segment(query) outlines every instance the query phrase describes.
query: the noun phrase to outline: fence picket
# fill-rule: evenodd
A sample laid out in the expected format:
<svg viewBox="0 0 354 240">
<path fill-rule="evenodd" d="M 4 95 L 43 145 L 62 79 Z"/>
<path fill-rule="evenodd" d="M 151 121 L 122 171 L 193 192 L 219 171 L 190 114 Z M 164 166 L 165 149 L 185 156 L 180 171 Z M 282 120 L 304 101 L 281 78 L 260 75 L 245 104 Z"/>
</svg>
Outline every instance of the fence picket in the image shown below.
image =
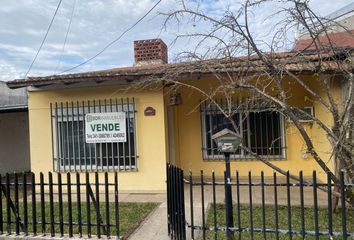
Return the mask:
<svg viewBox="0 0 354 240">
<path fill-rule="evenodd" d="M 303 177 L 303 173 L 304 172 L 300 171 L 299 176 L 299 183 L 300 195 L 300 199 L 301 217 L 301 228 L 302 238 L 304 239 L 306 238 L 305 221 L 304 204 L 304 194 Z"/>
<path fill-rule="evenodd" d="M 23 192 L 23 202 L 24 220 L 24 233 L 26 237 L 28 234 L 28 212 L 27 195 L 27 174 L 25 173 L 23 173 L 23 186 L 22 184 Z"/>
<path fill-rule="evenodd" d="M 109 187 L 108 174 L 109 173 L 105 172 L 105 202 L 106 218 L 106 224 L 107 234 L 106 234 L 109 239 L 110 236 L 110 221 L 109 204 Z"/>
<path fill-rule="evenodd" d="M 19 193 L 18 195 L 19 190 L 18 175 L 19 174 L 15 173 L 14 184 L 14 189 L 15 207 L 15 231 L 16 235 L 19 235 L 20 231 L 19 210 Z"/>
<path fill-rule="evenodd" d="M 276 172 L 273 173 L 274 189 L 274 199 L 275 215 L 275 229 L 276 239 L 279 240 L 279 226 L 278 209 L 278 201 L 277 180 L 277 176 Z"/>
<path fill-rule="evenodd" d="M 40 172 L 40 198 L 41 216 L 41 231 L 44 236 L 46 232 L 46 227 L 45 210 L 45 201 L 44 184 L 44 176 L 42 172 Z"/>
<path fill-rule="evenodd" d="M 265 190 L 264 177 L 264 173 L 262 170 L 261 175 L 261 198 L 262 214 L 262 224 L 263 238 L 265 239 L 267 238 L 266 229 L 266 220 L 265 203 Z"/>
<path fill-rule="evenodd" d="M 287 209 L 288 221 L 288 225 L 289 239 L 292 240 L 292 227 L 291 210 L 291 197 L 290 180 L 290 175 L 289 171 L 287 171 L 286 176 L 286 183 L 287 201 Z"/>
<path fill-rule="evenodd" d="M 170 202 L 171 204 L 170 195 L 170 181 L 171 183 L 170 176 L 171 174 L 169 173 L 170 169 L 170 167 L 168 163 L 166 163 L 166 181 L 167 199 L 167 226 L 168 236 L 172 235 L 171 234 L 171 224 L 170 218 L 171 220 Z"/>
<path fill-rule="evenodd" d="M 87 172 L 86 174 L 86 190 L 85 188 L 86 194 L 86 208 L 87 226 L 87 232 L 88 238 L 91 238 L 91 221 L 90 204 L 90 196 L 89 192 L 90 186 L 89 174 Z"/>
<path fill-rule="evenodd" d="M 51 172 L 48 173 L 49 181 L 49 192 L 50 210 L 50 231 L 51 237 L 54 237 L 55 235 L 54 218 L 54 211 L 53 194 L 53 177 Z"/>
<path fill-rule="evenodd" d="M 77 199 L 77 203 L 78 225 L 78 233 L 80 238 L 81 238 L 83 234 L 82 233 L 82 222 L 81 211 L 82 213 L 81 204 L 81 189 L 80 184 L 81 186 L 80 179 L 80 173 L 76 173 L 76 183 Z"/>
<path fill-rule="evenodd" d="M 68 221 L 69 233 L 69 237 L 73 237 L 73 229 L 72 206 L 72 202 L 71 185 L 71 173 L 67 173 L 67 189 L 68 207 Z"/>
<path fill-rule="evenodd" d="M 32 209 L 32 232 L 35 237 L 37 234 L 37 221 L 36 204 L 36 189 L 35 174 L 33 173 L 31 173 L 31 193 L 32 199 L 31 197 Z"/>
<path fill-rule="evenodd" d="M 240 200 L 240 188 L 239 173 L 240 172 L 236 171 L 236 185 L 237 201 L 237 208 L 238 222 L 238 226 L 239 238 L 241 238 L 242 227 L 241 226 L 241 210 L 240 203 L 241 205 Z"/>
<path fill-rule="evenodd" d="M 178 185 L 178 194 L 180 202 L 179 206 L 178 207 L 178 218 L 180 233 L 179 239 L 183 240 L 183 234 L 184 230 L 183 230 L 185 226 L 184 225 L 184 220 L 182 216 L 183 216 L 182 209 L 182 201 L 184 201 L 184 199 L 182 199 L 182 195 L 183 189 L 184 184 L 183 183 L 182 170 L 177 169 L 177 175 L 179 184 Z"/>
<path fill-rule="evenodd" d="M 175 207 L 177 203 L 176 201 L 172 201 L 171 208 L 171 218 L 172 232 L 171 237 L 172 235 L 172 239 L 176 239 L 177 228 L 176 227 L 176 223 L 175 218 L 176 220 L 175 213 Z M 172 199 L 175 199 L 176 194 L 175 193 L 175 185 L 173 183 L 177 182 L 176 181 L 175 179 L 174 168 L 172 165 L 170 169 L 171 173 L 171 191 Z"/>
<path fill-rule="evenodd" d="M 212 185 L 213 201 L 213 216 L 214 232 L 214 240 L 217 240 L 217 230 L 218 232 L 217 223 L 216 204 L 216 192 L 215 177 L 215 173 L 213 169 L 212 174 Z"/>
<path fill-rule="evenodd" d="M 64 233 L 63 213 L 63 207 L 62 190 L 62 177 L 61 173 L 57 173 L 58 189 L 59 213 L 59 227 L 60 237 L 63 237 Z"/>
<path fill-rule="evenodd" d="M 190 197 L 190 208 L 191 222 L 190 220 L 191 228 L 191 238 L 194 239 L 194 211 L 193 204 L 194 206 L 193 199 L 193 177 L 191 169 L 189 172 L 189 181 Z"/>
<path fill-rule="evenodd" d="M 11 219 L 10 202 L 10 182 L 9 173 L 6 173 L 6 208 L 7 224 L 7 234 L 11 235 Z"/>
<path fill-rule="evenodd" d="M 96 200 L 94 205 L 95 205 L 96 212 L 96 216 L 97 232 L 97 237 L 100 238 L 101 236 L 101 225 L 100 210 L 99 212 L 100 206 L 99 189 L 99 181 L 98 172 L 95 172 L 95 184 Z"/>
<path fill-rule="evenodd" d="M 318 209 L 317 192 L 317 178 L 316 173 L 317 172 L 313 171 L 313 194 L 314 208 L 314 221 L 315 235 L 315 239 L 318 240 L 319 238 L 319 231 L 318 214 Z"/>
<path fill-rule="evenodd" d="M 206 234 L 205 219 L 205 208 L 204 185 L 204 174 L 203 170 L 200 171 L 201 185 L 201 192 L 202 214 L 202 232 L 203 240 L 207 239 L 206 238 Z"/>
<path fill-rule="evenodd" d="M 182 231 L 182 240 L 186 240 L 186 229 L 185 212 L 185 205 L 184 198 L 185 200 L 184 191 L 184 173 L 182 169 L 180 172 L 181 176 L 180 178 L 181 196 L 181 216 L 180 216 L 182 223 L 183 226 Z"/>
<path fill-rule="evenodd" d="M 345 201 L 346 196 L 344 175 L 344 171 L 342 170 L 340 173 L 340 183 L 341 199 L 341 203 L 342 227 L 342 239 L 345 240 L 347 239 L 347 233 L 346 216 L 346 199 Z"/>
<path fill-rule="evenodd" d="M 329 236 L 332 237 L 333 235 L 332 215 L 332 181 L 330 172 L 327 172 L 327 196 L 328 206 L 327 204 L 328 210 L 328 228 Z"/>
<path fill-rule="evenodd" d="M 178 233 L 177 238 L 178 240 L 182 240 L 182 227 L 180 219 L 180 204 L 181 204 L 180 200 L 181 188 L 179 182 L 180 184 L 180 178 L 179 169 L 177 168 L 175 168 L 176 180 L 178 184 L 176 186 L 176 196 L 178 200 L 179 198 L 179 204 L 176 204 L 176 215 L 177 231 Z"/>
<path fill-rule="evenodd" d="M 252 240 L 254 239 L 253 226 L 253 212 L 252 195 L 252 178 L 251 173 L 249 170 L 248 177 L 249 193 L 249 197 L 250 213 L 249 219 L 250 221 L 250 230 L 251 238 Z"/>
</svg>

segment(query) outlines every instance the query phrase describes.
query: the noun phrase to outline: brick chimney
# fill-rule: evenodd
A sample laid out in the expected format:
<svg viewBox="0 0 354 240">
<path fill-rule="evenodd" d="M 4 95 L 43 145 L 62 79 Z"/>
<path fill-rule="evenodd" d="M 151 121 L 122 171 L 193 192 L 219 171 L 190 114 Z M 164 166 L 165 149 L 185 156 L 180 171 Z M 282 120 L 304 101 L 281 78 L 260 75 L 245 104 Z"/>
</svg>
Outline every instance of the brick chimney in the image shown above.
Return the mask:
<svg viewBox="0 0 354 240">
<path fill-rule="evenodd" d="M 168 63 L 168 58 L 167 47 L 165 43 L 160 39 L 150 39 L 148 40 L 140 40 L 134 41 L 134 53 L 135 61 L 134 65 L 136 66 L 140 66 L 154 64 L 164 64 Z"/>
</svg>

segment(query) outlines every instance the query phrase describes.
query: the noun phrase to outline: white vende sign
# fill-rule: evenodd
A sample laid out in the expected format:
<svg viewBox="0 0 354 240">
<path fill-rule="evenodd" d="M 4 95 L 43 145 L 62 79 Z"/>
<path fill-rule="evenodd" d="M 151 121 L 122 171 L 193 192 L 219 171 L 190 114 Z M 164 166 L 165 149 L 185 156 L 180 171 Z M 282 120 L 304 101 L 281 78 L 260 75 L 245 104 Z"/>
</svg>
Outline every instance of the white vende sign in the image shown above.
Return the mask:
<svg viewBox="0 0 354 240">
<path fill-rule="evenodd" d="M 85 123 L 86 143 L 91 143 L 122 142 L 126 142 L 126 114 L 123 112 L 112 112 L 108 113 L 89 113 L 85 115 Z"/>
</svg>

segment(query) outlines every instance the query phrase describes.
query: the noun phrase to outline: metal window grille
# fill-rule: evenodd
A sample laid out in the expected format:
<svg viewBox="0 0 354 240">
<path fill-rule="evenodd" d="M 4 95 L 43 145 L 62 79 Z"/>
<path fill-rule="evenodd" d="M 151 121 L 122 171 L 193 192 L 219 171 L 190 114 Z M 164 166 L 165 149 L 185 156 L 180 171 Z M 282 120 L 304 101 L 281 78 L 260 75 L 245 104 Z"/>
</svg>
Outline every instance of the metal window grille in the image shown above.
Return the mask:
<svg viewBox="0 0 354 240">
<path fill-rule="evenodd" d="M 285 139 L 284 120 L 281 114 L 268 108 L 248 109 L 240 109 L 235 111 L 231 118 L 236 126 L 236 131 L 242 136 L 244 146 L 248 147 L 252 152 L 260 156 L 275 159 L 283 159 L 285 156 Z M 204 159 L 223 159 L 224 156 L 219 153 L 216 144 L 211 138 L 212 135 L 226 128 L 235 131 L 235 130 L 230 120 L 226 118 L 216 106 L 204 104 L 201 107 L 202 132 L 203 148 L 203 155 Z M 243 149 L 239 148 L 231 157 L 235 159 L 241 159 L 254 158 Z"/>
<path fill-rule="evenodd" d="M 82 171 L 133 171 L 137 169 L 137 160 L 135 116 L 135 100 L 134 99 L 115 99 L 92 101 L 51 103 L 50 107 L 51 115 L 51 121 L 53 169 L 59 172 Z M 116 143 L 86 143 L 85 138 L 85 114 L 90 113 L 104 113 L 107 112 L 125 112 L 126 116 L 126 125 L 127 141 Z"/>
</svg>

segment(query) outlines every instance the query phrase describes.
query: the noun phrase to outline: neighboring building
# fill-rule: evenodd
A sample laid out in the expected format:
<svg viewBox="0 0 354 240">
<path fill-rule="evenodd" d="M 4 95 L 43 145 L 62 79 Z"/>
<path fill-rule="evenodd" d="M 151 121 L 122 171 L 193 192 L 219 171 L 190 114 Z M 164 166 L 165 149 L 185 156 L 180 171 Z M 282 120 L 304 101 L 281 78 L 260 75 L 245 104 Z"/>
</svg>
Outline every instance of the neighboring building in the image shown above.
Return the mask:
<svg viewBox="0 0 354 240">
<path fill-rule="evenodd" d="M 27 94 L 27 88 L 13 90 L 8 88 L 5 82 L 0 82 L 0 174 L 17 172 L 30 171 L 29 142 L 29 126 L 28 117 Z"/>
<path fill-rule="evenodd" d="M 326 17 L 327 21 L 323 21 L 320 26 L 319 22 L 315 23 L 318 30 L 322 29 L 323 33 L 317 37 L 311 38 L 307 31 L 303 29 L 298 32 L 298 36 L 294 45 L 293 51 L 297 52 L 312 51 L 325 48 L 341 48 L 354 49 L 354 3 L 350 3 L 344 7 L 332 13 Z M 353 146 L 354 146 L 354 106 L 351 112 L 348 116 L 347 120 L 348 122 L 352 121 L 351 126 L 351 130 L 352 129 L 346 137 L 351 140 Z M 348 96 L 348 89 L 350 89 L 349 82 L 345 79 L 341 79 L 341 96 Z M 341 97 L 341 101 L 344 103 L 348 100 L 344 97 Z M 352 98 L 352 105 L 354 105 L 354 98 Z M 354 156 L 352 160 L 354 162 Z M 321 28 L 322 24 L 324 27 Z M 353 152 L 354 148 L 352 146 Z M 352 59 L 349 61 L 352 62 Z"/>
<path fill-rule="evenodd" d="M 307 30 L 303 29 L 296 34 L 298 35 L 293 49 L 294 51 L 313 50 L 320 48 L 328 47 L 335 48 L 341 47 L 352 48 L 354 47 L 354 3 L 352 3 L 334 12 L 325 18 L 327 22 L 324 20 L 320 23 L 314 24 L 317 25 L 316 30 L 324 32 L 315 38 L 311 38 Z M 315 41 L 318 45 L 316 46 Z M 325 27 L 320 27 L 323 25 Z"/>
<path fill-rule="evenodd" d="M 218 177 L 223 175 L 224 165 L 210 136 L 217 131 L 229 126 L 217 110 L 207 105 L 198 108 L 202 96 L 189 88 L 179 88 L 177 93 L 171 86 L 160 83 L 137 90 L 134 84 L 144 80 L 162 77 L 179 69 L 178 80 L 200 87 L 205 90 L 217 86 L 218 81 L 209 70 L 213 69 L 218 72 L 243 71 L 245 58 L 235 58 L 231 69 L 217 60 L 208 61 L 208 69 L 202 69 L 197 63 L 167 63 L 167 47 L 160 39 L 134 41 L 135 53 L 135 66 L 101 71 L 39 77 L 34 77 L 7 82 L 10 88 L 30 87 L 28 92 L 31 145 L 31 170 L 37 173 L 51 170 L 63 172 L 107 172 L 119 171 L 121 189 L 133 191 L 165 191 L 166 162 L 171 162 L 183 168 L 186 172 L 191 168 L 195 173 L 203 169 L 207 175 L 214 169 Z M 317 170 L 320 179 L 326 179 L 326 175 L 311 157 L 306 155 L 306 148 L 293 123 L 285 120 L 277 113 L 257 110 L 250 112 L 243 127 L 243 136 L 248 145 L 260 155 L 268 154 L 269 160 L 277 166 L 296 174 L 302 169 L 305 176 L 311 176 L 313 170 Z M 287 62 L 295 53 L 291 52 L 277 55 L 278 60 L 286 65 L 292 72 L 309 81 L 313 81 L 314 87 L 322 96 L 321 87 L 316 87 L 318 75 L 314 75 L 317 61 L 323 61 L 326 68 L 322 73 L 324 77 L 329 76 L 338 70 L 332 60 L 337 56 L 328 56 L 321 58 L 315 53 L 306 53 L 303 62 Z M 305 92 L 300 85 L 288 83 L 286 76 L 284 80 L 285 87 L 291 89 L 292 93 L 289 103 L 295 107 L 308 108 L 315 111 L 315 115 L 330 126 L 331 120 L 329 114 L 317 102 L 307 101 Z M 272 176 L 272 169 L 248 156 L 243 151 L 239 151 L 232 156 L 232 171 L 238 170 L 241 176 L 247 176 L 249 170 L 256 176 L 263 170 L 266 176 Z M 331 147 L 324 132 L 313 123 L 304 121 L 304 125 L 309 132 L 321 157 L 329 161 L 328 166 L 332 168 L 330 152 Z M 334 96 L 340 98 L 341 83 L 339 74 L 332 83 Z M 114 143 L 99 142 L 106 137 L 119 139 L 124 142 Z M 259 64 L 260 60 L 254 57 L 248 60 L 255 65 Z M 114 135 L 97 133 L 97 130 L 105 132 L 111 129 Z M 262 73 L 262 66 L 251 71 Z M 235 114 L 235 121 L 239 120 L 240 114 Z M 117 119 L 114 124 L 110 119 Z"/>
</svg>

